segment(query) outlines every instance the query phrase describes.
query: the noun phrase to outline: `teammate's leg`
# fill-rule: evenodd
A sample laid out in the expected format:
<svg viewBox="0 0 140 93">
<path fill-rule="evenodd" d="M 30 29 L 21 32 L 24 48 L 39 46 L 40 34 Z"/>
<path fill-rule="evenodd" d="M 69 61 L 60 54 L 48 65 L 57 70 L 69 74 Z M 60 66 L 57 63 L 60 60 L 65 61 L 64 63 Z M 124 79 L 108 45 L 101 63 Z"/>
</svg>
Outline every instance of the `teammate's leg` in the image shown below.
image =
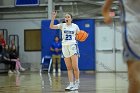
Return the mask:
<svg viewBox="0 0 140 93">
<path fill-rule="evenodd" d="M 128 72 L 129 86 L 128 93 L 139 93 L 140 89 L 140 62 L 131 60 L 129 60 L 128 62 L 127 60 Z"/>
</svg>

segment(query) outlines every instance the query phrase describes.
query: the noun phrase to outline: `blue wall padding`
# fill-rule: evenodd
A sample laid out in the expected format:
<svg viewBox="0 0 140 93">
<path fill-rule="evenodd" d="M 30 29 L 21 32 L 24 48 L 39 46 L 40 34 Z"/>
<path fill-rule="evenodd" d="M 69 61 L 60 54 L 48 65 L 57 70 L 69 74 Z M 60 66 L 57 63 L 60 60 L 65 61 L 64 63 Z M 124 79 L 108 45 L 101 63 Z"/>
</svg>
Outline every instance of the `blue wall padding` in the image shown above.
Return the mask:
<svg viewBox="0 0 140 93">
<path fill-rule="evenodd" d="M 42 39 L 41 43 L 42 45 L 41 46 L 42 50 L 41 48 L 42 52 L 42 57 L 47 55 L 50 56 L 51 56 L 50 45 L 51 47 L 52 42 L 53 42 L 56 35 L 58 35 L 59 31 L 60 30 L 53 30 L 49 28 L 50 22 L 50 20 L 43 20 L 41 24 L 42 24 L 41 27 L 41 41 Z M 53 22 L 56 24 L 58 24 L 58 21 L 56 20 Z"/>
</svg>

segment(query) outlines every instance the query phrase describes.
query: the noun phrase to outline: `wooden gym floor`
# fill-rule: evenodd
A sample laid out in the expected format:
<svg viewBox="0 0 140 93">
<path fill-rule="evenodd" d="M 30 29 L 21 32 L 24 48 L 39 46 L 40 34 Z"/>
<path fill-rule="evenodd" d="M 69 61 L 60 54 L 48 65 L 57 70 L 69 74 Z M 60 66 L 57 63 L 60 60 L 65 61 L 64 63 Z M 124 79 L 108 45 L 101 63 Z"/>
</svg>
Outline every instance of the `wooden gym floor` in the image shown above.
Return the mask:
<svg viewBox="0 0 140 93">
<path fill-rule="evenodd" d="M 80 81 L 81 81 L 79 90 L 77 91 L 65 91 L 65 88 L 68 84 L 67 72 L 62 72 L 61 74 L 55 73 L 56 74 L 52 73 L 42 72 L 43 73 L 37 72 L 27 72 L 26 70 L 26 72 L 19 74 L 21 75 L 13 74 L 1 73 L 0 76 L 0 93 L 127 93 L 128 84 L 127 77 L 127 73 L 96 73 L 96 74 L 92 72 L 81 72 L 80 75 Z"/>
</svg>

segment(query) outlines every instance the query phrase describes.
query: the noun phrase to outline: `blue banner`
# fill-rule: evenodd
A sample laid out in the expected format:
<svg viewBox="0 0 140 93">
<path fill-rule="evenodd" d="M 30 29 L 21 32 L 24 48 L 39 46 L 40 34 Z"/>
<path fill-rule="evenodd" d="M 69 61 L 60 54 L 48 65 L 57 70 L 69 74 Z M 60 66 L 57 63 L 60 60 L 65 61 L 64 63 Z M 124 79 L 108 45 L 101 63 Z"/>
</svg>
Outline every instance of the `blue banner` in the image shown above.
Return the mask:
<svg viewBox="0 0 140 93">
<path fill-rule="evenodd" d="M 18 6 L 23 6 L 34 5 L 38 5 L 39 4 L 39 0 L 16 0 L 15 2 L 17 7 Z"/>
</svg>

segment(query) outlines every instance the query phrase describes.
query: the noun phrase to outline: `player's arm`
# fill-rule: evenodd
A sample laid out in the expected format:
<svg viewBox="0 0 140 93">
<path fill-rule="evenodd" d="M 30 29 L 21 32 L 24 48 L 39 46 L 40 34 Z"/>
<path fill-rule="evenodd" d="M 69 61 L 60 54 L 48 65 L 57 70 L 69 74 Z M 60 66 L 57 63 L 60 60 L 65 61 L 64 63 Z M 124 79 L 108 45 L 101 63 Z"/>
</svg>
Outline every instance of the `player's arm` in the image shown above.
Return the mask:
<svg viewBox="0 0 140 93">
<path fill-rule="evenodd" d="M 102 10 L 102 14 L 104 17 L 104 21 L 105 23 L 109 23 L 112 22 L 112 19 L 109 15 L 110 9 L 112 4 L 114 0 L 105 0 L 105 4 L 103 6 Z"/>
<path fill-rule="evenodd" d="M 78 25 L 76 25 L 76 33 L 77 35 L 80 31 L 80 29 Z"/>
<path fill-rule="evenodd" d="M 52 14 L 52 18 L 50 24 L 50 28 L 53 29 L 58 29 L 60 28 L 56 25 L 54 25 L 54 21 L 56 17 L 57 13 L 58 12 L 53 12 Z"/>
</svg>

